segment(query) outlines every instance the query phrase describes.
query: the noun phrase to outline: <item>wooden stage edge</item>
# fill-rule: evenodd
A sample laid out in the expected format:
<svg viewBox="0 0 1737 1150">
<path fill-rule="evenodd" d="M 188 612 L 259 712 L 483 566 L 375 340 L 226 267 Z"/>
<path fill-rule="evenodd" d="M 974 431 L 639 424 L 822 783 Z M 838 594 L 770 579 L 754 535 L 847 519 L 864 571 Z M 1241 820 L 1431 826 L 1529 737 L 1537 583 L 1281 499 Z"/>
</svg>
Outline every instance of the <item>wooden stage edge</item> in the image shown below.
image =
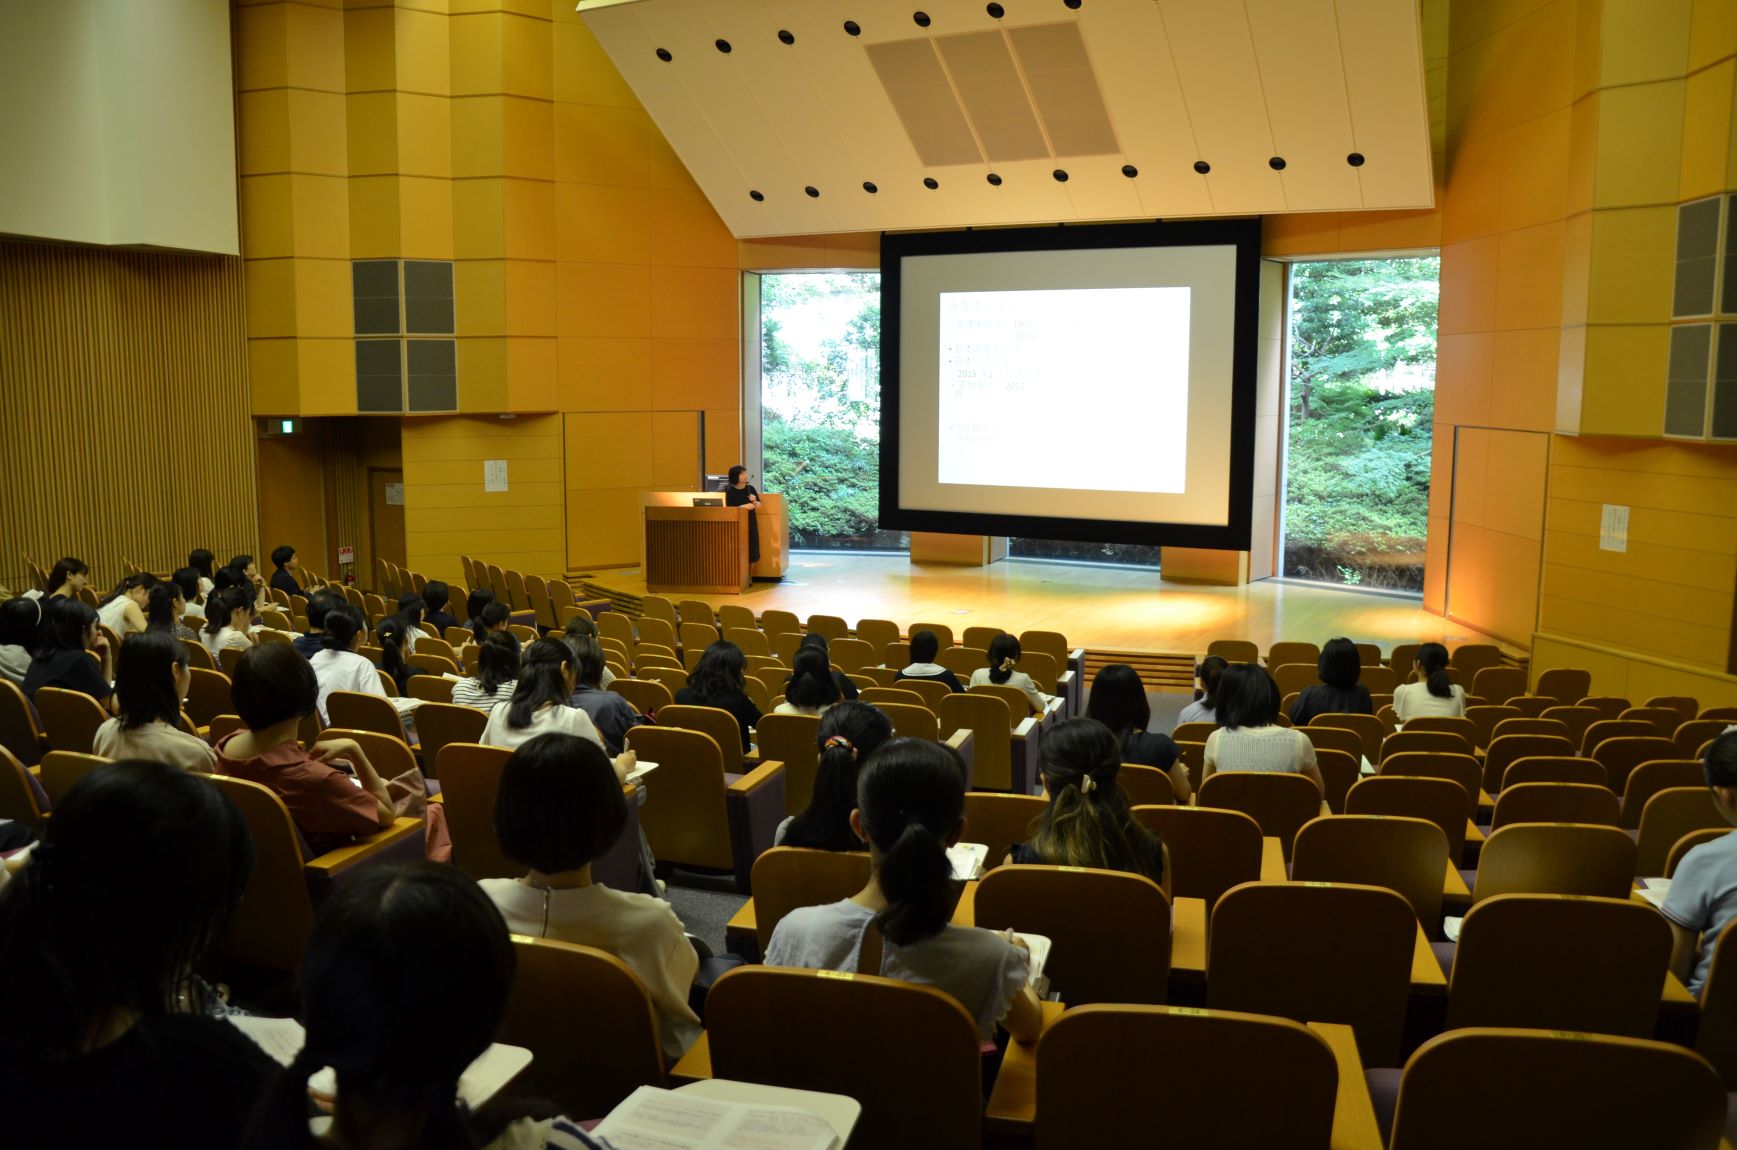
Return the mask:
<svg viewBox="0 0 1737 1150">
<path fill-rule="evenodd" d="M 853 626 L 861 617 L 891 619 L 903 628 L 924 621 L 949 624 L 956 635 L 973 625 L 1062 631 L 1073 646 L 1108 652 L 1194 655 L 1218 638 L 1250 638 L 1264 650 L 1276 639 L 1321 642 L 1336 635 L 1379 644 L 1385 653 L 1398 643 L 1440 641 L 1451 647 L 1464 642 L 1496 642 L 1489 637 L 1424 609 L 1419 600 L 1350 589 L 1263 581 L 1233 588 L 1166 582 L 1155 573 L 1131 568 L 1020 560 L 978 567 L 913 564 L 907 557 L 826 552 L 795 552 L 783 583 L 756 583 L 743 595 L 670 596 L 745 605 L 757 614 L 767 608 L 842 616 Z M 635 613 L 646 590 L 642 571 L 635 569 L 569 573 L 569 579 Z M 1523 649 L 1501 642 L 1508 655 L 1524 656 Z"/>
</svg>

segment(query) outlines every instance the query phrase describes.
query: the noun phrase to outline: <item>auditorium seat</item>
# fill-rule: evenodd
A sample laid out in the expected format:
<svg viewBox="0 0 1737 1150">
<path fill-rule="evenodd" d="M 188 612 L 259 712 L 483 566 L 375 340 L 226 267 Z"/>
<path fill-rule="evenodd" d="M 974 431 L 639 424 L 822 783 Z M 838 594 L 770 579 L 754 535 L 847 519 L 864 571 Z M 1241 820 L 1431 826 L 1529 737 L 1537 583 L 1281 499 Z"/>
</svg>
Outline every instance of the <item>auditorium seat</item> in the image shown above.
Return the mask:
<svg viewBox="0 0 1737 1150">
<path fill-rule="evenodd" d="M 437 675 L 421 674 L 411 678 L 406 690 L 407 697 L 420 700 L 424 703 L 450 704 L 455 683 L 452 679 Z M 418 714 L 418 729 L 420 733 L 420 708 Z"/>
<path fill-rule="evenodd" d="M 1671 738 L 1680 724 L 1685 721 L 1676 709 L 1669 707 L 1650 707 L 1630 707 L 1618 715 L 1619 721 L 1636 721 L 1648 723 L 1654 728 L 1651 733 L 1666 738 Z"/>
<path fill-rule="evenodd" d="M 1472 674 L 1469 693 L 1486 698 L 1493 704 L 1505 704 L 1512 698 L 1525 695 L 1527 691 L 1527 671 L 1519 666 L 1484 666 Z"/>
<path fill-rule="evenodd" d="M 690 670 L 707 648 L 719 641 L 720 636 L 716 627 L 708 623 L 683 622 L 678 629 L 679 645 Z"/>
<path fill-rule="evenodd" d="M 676 605 L 677 616 L 681 623 L 695 623 L 716 627 L 718 622 L 710 603 L 692 598 L 680 600 Z"/>
<path fill-rule="evenodd" d="M 1468 1106 L 1475 1107 L 1476 1141 L 1481 1150 L 1537 1150 L 1541 1147 L 1572 1147 L 1576 1150 L 1635 1150 L 1640 1147 L 1712 1150 L 1719 1145 L 1728 1102 L 1718 1075 L 1703 1057 L 1681 1047 L 1647 1040 L 1548 1030 L 1469 1028 L 1440 1035 L 1423 1044 L 1409 1059 L 1400 1078 L 1389 1150 L 1463 1150 L 1468 1138 Z"/>
<path fill-rule="evenodd" d="M 806 633 L 822 635 L 830 643 L 835 640 L 849 637 L 849 625 L 842 617 L 822 614 L 812 614 L 807 618 Z"/>
<path fill-rule="evenodd" d="M 1293 881 L 1363 884 L 1392 890 L 1406 899 L 1426 934 L 1435 939 L 1440 934 L 1444 884 L 1449 862 L 1447 838 L 1440 828 L 1427 820 L 1408 817 L 1337 815 L 1317 817 L 1303 826 L 1296 836 L 1290 875 Z"/>
<path fill-rule="evenodd" d="M 1605 787 L 1607 777 L 1602 765 L 1593 760 L 1565 754 L 1552 755 L 1527 755 L 1516 759 L 1507 766 L 1502 779 L 1503 789 L 1525 783 L 1548 782 L 1585 784 Z"/>
<path fill-rule="evenodd" d="M 1121 763 L 1117 772 L 1117 781 L 1123 792 L 1130 807 L 1148 805 L 1169 805 L 1175 802 L 1174 788 L 1168 773 L 1157 767 L 1126 763 Z"/>
<path fill-rule="evenodd" d="M 664 703 L 659 696 L 659 706 L 667 706 L 673 704 L 673 695 L 687 685 L 688 673 L 685 669 L 654 664 L 642 667 L 638 676 L 641 680 L 655 682 L 663 685 L 670 696 L 670 701 Z M 635 704 L 642 714 L 650 714 Z"/>
<path fill-rule="evenodd" d="M 1033 713 L 1029 700 L 1022 689 L 1006 684 L 987 683 L 968 687 L 968 693 L 980 694 L 1001 699 L 1007 706 L 1015 725 Z"/>
<path fill-rule="evenodd" d="M 94 769 L 111 761 L 107 758 L 93 754 L 62 750 L 51 750 L 43 756 L 39 769 L 40 784 L 52 807 L 58 805 L 64 798 L 68 791 Z"/>
<path fill-rule="evenodd" d="M 764 760 L 743 775 L 728 769 L 741 763 L 740 744 L 731 718 L 731 740 L 724 744 L 705 731 L 674 726 L 639 726 L 628 732 L 628 747 L 648 761 L 658 763 L 656 794 L 642 809 L 640 819 L 654 856 L 661 862 L 733 874 L 740 893 L 751 894 L 751 869 L 755 858 L 771 845 L 776 826 L 785 816 L 783 768 L 777 760 Z M 670 711 L 710 709 L 670 707 Z"/>
<path fill-rule="evenodd" d="M 1525 1027 L 1650 1038 L 1654 1032 L 1672 946 L 1672 933 L 1665 919 L 1648 905 L 1634 900 L 1577 896 L 1509 894 L 1483 899 L 1466 913 L 1451 963 L 1446 1028 L 1487 1027 Z"/>
<path fill-rule="evenodd" d="M 1000 699 L 982 694 L 946 692 L 940 699 L 938 712 L 941 738 L 951 739 L 961 731 L 972 731 L 970 787 L 1027 794 L 1035 788 L 1037 777 L 1037 740 L 1029 732 L 1035 730 L 1035 721 L 1029 719 L 1014 727 L 1006 704 Z M 945 686 L 915 681 L 914 686 Z"/>
<path fill-rule="evenodd" d="M 1654 794 L 1644 806 L 1635 840 L 1634 877 L 1662 876 L 1670 850 L 1684 835 L 1699 829 L 1729 829 L 1730 825 L 1720 812 L 1710 789 L 1702 785 L 1664 789 Z"/>
<path fill-rule="evenodd" d="M 914 622 L 909 625 L 907 636 L 913 637 L 918 633 L 926 630 L 931 632 L 935 635 L 939 648 L 944 651 L 954 645 L 954 634 L 950 625 L 943 623 Z"/>
<path fill-rule="evenodd" d="M 941 736 L 941 719 L 926 706 L 880 700 L 872 700 L 888 717 L 895 735 L 899 737 L 938 740 Z"/>
<path fill-rule="evenodd" d="M 363 692 L 333 691 L 327 696 L 326 707 L 327 722 L 329 726 L 359 729 L 401 738 L 405 731 L 404 724 L 396 707 L 389 699 Z"/>
<path fill-rule="evenodd" d="M 666 619 L 646 615 L 637 621 L 637 643 L 654 643 L 672 652 L 679 652 L 679 645 L 675 625 Z"/>
<path fill-rule="evenodd" d="M 1208 657 L 1215 656 L 1225 659 L 1229 663 L 1259 663 L 1259 648 L 1253 641 L 1238 639 L 1221 639 L 1209 642 L 1206 653 Z"/>
<path fill-rule="evenodd" d="M 1366 1066 L 1390 1066 L 1397 1062 L 1410 989 L 1413 958 L 1419 944 L 1419 925 L 1411 905 L 1398 893 L 1373 886 L 1319 883 L 1261 882 L 1244 884 L 1227 892 L 1211 910 L 1207 978 L 1207 1007 L 1313 1021 L 1345 1023 L 1356 1030 L 1358 1050 Z"/>
<path fill-rule="evenodd" d="M 1318 645 L 1311 642 L 1282 641 L 1272 643 L 1268 650 L 1266 658 L 1269 669 L 1274 669 L 1287 665 L 1307 665 L 1313 668 L 1318 663 L 1321 651 Z"/>
<path fill-rule="evenodd" d="M 1670 737 L 1682 758 L 1696 758 L 1700 756 L 1702 747 L 1720 735 L 1727 726 L 1732 725 L 1727 719 L 1692 719 L 1679 724 Z"/>
<path fill-rule="evenodd" d="M 1199 788 L 1197 806 L 1236 810 L 1251 816 L 1259 825 L 1263 835 L 1278 838 L 1286 861 L 1292 857 L 1292 848 L 1297 831 L 1307 822 L 1320 815 L 1323 795 L 1313 780 L 1299 774 L 1254 772 L 1227 772 L 1211 775 Z"/>
<path fill-rule="evenodd" d="M 944 683 L 937 680 L 917 678 L 896 680 L 894 686 L 899 689 L 916 693 L 922 697 L 927 707 L 939 713 L 943 701 L 956 694 Z"/>
<path fill-rule="evenodd" d="M 47 805 L 40 786 L 31 773 L 6 746 L 0 744 L 0 819 L 11 820 L 22 825 L 33 833 L 40 833 Z"/>
<path fill-rule="evenodd" d="M 1356 732 L 1363 741 L 1363 757 L 1373 764 L 1380 762 L 1382 744 L 1388 733 L 1386 726 L 1374 715 L 1328 713 L 1314 716 L 1308 726 L 1339 727 Z"/>
<path fill-rule="evenodd" d="M 860 619 L 855 629 L 855 637 L 869 644 L 874 653 L 874 662 L 880 662 L 887 644 L 899 642 L 900 630 L 898 625 L 890 620 L 869 618 Z"/>
<path fill-rule="evenodd" d="M 1445 733 L 1455 735 L 1463 741 L 1465 753 L 1475 753 L 1487 744 L 1481 742 L 1478 725 L 1470 718 L 1459 716 L 1426 716 L 1417 717 L 1406 722 L 1402 731 L 1390 735 L 1388 739 L 1426 733 Z M 1440 748 L 1423 747 L 1419 749 L 1459 749 L 1444 746 Z"/>
<path fill-rule="evenodd" d="M 642 619 L 652 619 L 666 624 L 672 631 L 679 627 L 680 620 L 673 601 L 662 595 L 646 595 L 641 602 Z"/>
<path fill-rule="evenodd" d="M 96 732 L 109 717 L 108 712 L 91 696 L 78 691 L 44 686 L 36 691 L 34 702 L 41 721 L 48 749 L 88 754 L 92 749 Z"/>
<path fill-rule="evenodd" d="M 1463 864 L 1472 807 L 1461 784 L 1451 779 L 1387 774 L 1362 779 L 1353 786 L 1346 799 L 1345 813 L 1356 815 L 1378 815 L 1421 818 L 1434 823 L 1443 831 L 1447 843 L 1449 859 L 1459 866 Z"/>
<path fill-rule="evenodd" d="M 1423 753 L 1456 754 L 1471 757 L 1475 750 L 1468 736 L 1444 730 L 1413 729 L 1413 723 L 1407 723 L 1403 729 L 1388 736 L 1383 740 L 1380 761 L 1401 753 Z"/>
<path fill-rule="evenodd" d="M 774 708 L 773 693 L 766 680 L 753 674 L 744 674 L 743 679 L 743 691 L 763 716 L 771 713 Z M 779 677 L 779 688 L 783 690 L 783 677 Z"/>
<path fill-rule="evenodd" d="M 1603 826 L 1528 823 L 1508 825 L 1490 834 L 1481 851 L 1472 887 L 1473 905 L 1489 897 L 1507 893 L 1581 895 L 1622 899 L 1628 896 L 1635 873 L 1635 842 L 1620 829 Z M 1663 850 L 1658 863 L 1662 870 Z"/>
<path fill-rule="evenodd" d="M 438 767 L 442 749 L 450 743 L 476 743 L 487 726 L 488 713 L 477 708 L 430 701 L 417 709 L 415 719 L 419 741 L 419 751 L 424 771 L 431 777 L 438 777 Z M 419 676 L 411 681 L 413 686 L 426 677 Z"/>
<path fill-rule="evenodd" d="M 760 854 L 753 864 L 753 900 L 758 947 L 761 954 L 765 953 L 775 926 L 791 911 L 802 907 L 828 905 L 851 897 L 866 887 L 870 876 L 870 860 L 867 851 L 853 852 L 830 851 L 798 847 L 774 846 Z"/>
<path fill-rule="evenodd" d="M 1262 828 L 1251 816 L 1235 810 L 1177 805 L 1159 806 L 1143 805 L 1134 807 L 1133 815 L 1162 839 L 1169 851 L 1172 898 L 1198 898 L 1205 901 L 1208 913 L 1222 894 L 1238 884 L 1261 879 L 1263 848 Z"/>
<path fill-rule="evenodd" d="M 1323 797 L 1329 811 L 1334 814 L 1342 814 L 1349 791 L 1360 779 L 1360 758 L 1346 751 L 1328 748 L 1316 749 L 1317 768 L 1323 783 Z"/>
<path fill-rule="evenodd" d="M 1001 865 L 1014 844 L 1028 841 L 1038 819 L 1042 817 L 1048 805 L 1046 800 L 1037 796 L 973 790 L 965 795 L 964 815 L 967 820 L 962 840 L 986 845 L 989 849 L 984 865 L 986 869 Z"/>
<path fill-rule="evenodd" d="M 811 802 L 818 768 L 818 734 L 821 718 L 808 715 L 781 715 L 768 712 L 762 715 L 756 730 L 757 747 L 761 760 L 775 760 L 784 763 L 785 801 L 786 814 L 795 815 L 806 809 Z"/>
<path fill-rule="evenodd" d="M 6 679 L 0 679 L 0 745 L 6 748 L 26 767 L 36 764 L 47 747 L 46 739 L 42 732 L 34 710 L 18 685 Z"/>
<path fill-rule="evenodd" d="M 1314 662 L 1302 663 L 1275 664 L 1271 668 L 1271 674 L 1282 696 L 1300 694 L 1303 690 L 1320 682 L 1317 666 Z"/>
<path fill-rule="evenodd" d="M 1676 760 L 1680 756 L 1676 746 L 1670 739 L 1652 735 L 1641 736 L 1617 735 L 1605 738 L 1589 751 L 1582 751 L 1603 765 L 1607 774 L 1607 785 L 1618 794 L 1624 793 L 1630 774 L 1643 763 L 1660 760 Z M 1595 723 L 1594 732 L 1589 732 L 1588 739 L 1592 738 L 1597 726 Z"/>
<path fill-rule="evenodd" d="M 759 622 L 761 629 L 770 637 L 775 637 L 781 634 L 801 634 L 802 629 L 800 621 L 794 613 L 782 610 L 769 609 L 762 611 Z"/>
<path fill-rule="evenodd" d="M 1454 648 L 1450 656 L 1450 666 L 1464 676 L 1470 693 L 1469 687 L 1478 671 L 1488 667 L 1496 667 L 1502 664 L 1503 656 L 1499 647 L 1493 644 L 1463 643 Z"/>
<path fill-rule="evenodd" d="M 471 743 L 449 742 L 440 749 L 437 765 L 449 834 L 452 841 L 452 862 L 474 879 L 517 877 L 527 868 L 504 857 L 494 831 L 494 813 L 501 775 L 512 752 L 506 749 Z"/>
<path fill-rule="evenodd" d="M 955 675 L 962 684 L 968 683 L 973 672 L 988 665 L 986 650 L 966 647 L 945 647 L 940 650 L 936 661 Z"/>
<path fill-rule="evenodd" d="M 1606 786 L 1571 783 L 1535 782 L 1516 784 L 1503 790 L 1496 800 L 1490 825 L 1492 830 L 1514 823 L 1549 822 L 1617 826 L 1621 803 Z"/>
<path fill-rule="evenodd" d="M 1204 743 L 1213 731 L 1218 729 L 1218 724 L 1210 721 L 1180 723 L 1171 733 L 1171 738 L 1176 742 L 1191 741 Z"/>
<path fill-rule="evenodd" d="M 860 672 L 864 669 L 872 666 L 880 661 L 878 650 L 875 646 L 861 639 L 845 637 L 829 641 L 828 654 L 831 663 L 847 674 Z"/>
<path fill-rule="evenodd" d="M 1380 775 L 1403 775 L 1452 779 L 1463 787 L 1474 812 L 1480 804 L 1481 794 L 1482 768 L 1470 753 L 1431 751 L 1403 751 L 1386 756 L 1377 770 Z M 1392 738 L 1402 738 L 1405 732 L 1401 732 Z M 1445 736 L 1458 742 L 1457 737 Z"/>
<path fill-rule="evenodd" d="M 1143 876 L 1120 871 L 1042 865 L 1003 866 L 987 872 L 977 886 L 973 908 L 974 924 L 987 929 L 1024 931 L 1048 937 L 1054 945 L 1043 970 L 1057 996 L 1069 1005 L 1105 1002 L 1160 1004 L 1166 1002 L 1171 952 L 1171 904 L 1157 884 Z"/>
<path fill-rule="evenodd" d="M 1675 711 L 1678 717 L 1676 725 L 1696 718 L 1700 710 L 1698 698 L 1686 696 L 1663 695 L 1651 697 L 1645 700 L 1642 706 L 1648 708 L 1666 708 Z"/>
</svg>

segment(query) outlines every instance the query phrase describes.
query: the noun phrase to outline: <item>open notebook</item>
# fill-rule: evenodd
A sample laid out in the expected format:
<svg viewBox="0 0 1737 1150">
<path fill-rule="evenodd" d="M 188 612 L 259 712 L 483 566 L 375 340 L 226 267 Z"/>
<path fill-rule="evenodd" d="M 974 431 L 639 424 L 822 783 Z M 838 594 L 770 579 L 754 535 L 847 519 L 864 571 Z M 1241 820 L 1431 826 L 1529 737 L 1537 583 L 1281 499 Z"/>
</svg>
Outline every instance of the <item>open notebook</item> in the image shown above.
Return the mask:
<svg viewBox="0 0 1737 1150">
<path fill-rule="evenodd" d="M 861 1107 L 848 1097 L 740 1083 L 710 1081 L 674 1091 L 642 1085 L 599 1124 L 593 1132 L 617 1150 L 836 1150 L 844 1145 Z"/>
<path fill-rule="evenodd" d="M 958 881 L 969 881 L 981 878 L 985 868 L 989 847 L 983 844 L 961 842 L 949 848 L 947 852 L 949 860 L 953 867 L 953 880 Z"/>
<path fill-rule="evenodd" d="M 518 1047 L 497 1043 L 492 1045 L 467 1068 L 459 1081 L 459 1097 L 474 1111 L 484 1105 L 531 1063 L 531 1051 Z M 236 1015 L 227 1019 L 247 1035 L 269 1056 L 284 1066 L 288 1066 L 305 1043 L 305 1029 L 294 1019 Z M 309 1090 L 316 1095 L 333 1096 L 337 1092 L 334 1072 L 328 1067 L 315 1072 L 309 1079 Z"/>
</svg>

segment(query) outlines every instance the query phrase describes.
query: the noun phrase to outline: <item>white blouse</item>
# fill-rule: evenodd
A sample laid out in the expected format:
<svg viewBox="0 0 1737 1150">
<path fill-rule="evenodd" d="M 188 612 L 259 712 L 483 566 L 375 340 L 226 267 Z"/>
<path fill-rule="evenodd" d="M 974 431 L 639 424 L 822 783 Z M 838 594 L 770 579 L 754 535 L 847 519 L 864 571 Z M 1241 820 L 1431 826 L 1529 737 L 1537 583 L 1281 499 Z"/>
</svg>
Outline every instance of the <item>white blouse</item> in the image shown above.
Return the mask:
<svg viewBox="0 0 1737 1150">
<path fill-rule="evenodd" d="M 314 654 L 309 661 L 319 685 L 317 705 L 322 722 L 329 722 L 327 704 L 332 691 L 346 691 L 372 694 L 387 697 L 376 668 L 363 656 L 354 652 L 323 649 Z"/>
</svg>

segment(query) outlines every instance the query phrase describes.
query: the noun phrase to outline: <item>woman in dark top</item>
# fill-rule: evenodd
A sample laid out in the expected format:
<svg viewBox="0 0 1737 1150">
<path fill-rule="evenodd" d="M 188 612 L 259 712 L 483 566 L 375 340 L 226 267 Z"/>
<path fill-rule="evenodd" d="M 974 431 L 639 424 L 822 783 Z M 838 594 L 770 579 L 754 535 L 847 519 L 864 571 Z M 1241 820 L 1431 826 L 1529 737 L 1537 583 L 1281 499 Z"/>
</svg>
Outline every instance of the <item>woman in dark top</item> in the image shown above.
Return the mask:
<svg viewBox="0 0 1737 1150">
<path fill-rule="evenodd" d="M 421 596 L 425 604 L 424 621 L 435 627 L 440 636 L 444 637 L 447 629 L 458 626 L 458 621 L 448 610 L 450 595 L 450 587 L 442 581 L 430 581 L 424 587 Z"/>
<path fill-rule="evenodd" d="M 736 644 L 721 639 L 708 647 L 691 673 L 687 684 L 675 696 L 676 704 L 714 707 L 729 711 L 736 719 L 740 728 L 743 753 L 751 749 L 750 729 L 758 723 L 761 713 L 744 691 L 745 657 Z"/>
<path fill-rule="evenodd" d="M 745 506 L 749 508 L 748 521 L 749 555 L 750 563 L 757 563 L 760 558 L 760 547 L 755 510 L 761 505 L 758 490 L 748 480 L 748 470 L 739 464 L 730 468 L 728 474 L 728 486 L 725 491 L 725 504 L 730 507 Z"/>
<path fill-rule="evenodd" d="M 1340 637 L 1329 640 L 1323 648 L 1318 661 L 1318 676 L 1322 682 L 1305 688 L 1292 706 L 1290 717 L 1294 726 L 1306 726 L 1316 715 L 1335 713 L 1374 714 L 1369 689 L 1360 683 L 1360 658 L 1354 643 L 1348 638 Z"/>
<path fill-rule="evenodd" d="M 775 842 L 779 845 L 835 851 L 861 851 L 867 848 L 850 826 L 850 812 L 857 807 L 857 781 L 860 768 L 874 751 L 893 737 L 892 727 L 885 711 L 861 701 L 837 703 L 822 716 L 817 735 L 819 752 L 812 797 L 807 808 L 782 824 Z"/>
<path fill-rule="evenodd" d="M 842 699 L 848 701 L 858 699 L 858 688 L 843 671 L 832 669 L 832 677 Z M 828 663 L 830 667 L 829 645 L 825 635 L 817 633 L 810 633 L 803 636 L 798 647 L 817 647 L 823 654 L 828 656 Z"/>
<path fill-rule="evenodd" d="M 23 692 L 32 699 L 40 687 L 49 686 L 82 692 L 106 704 L 113 693 L 112 681 L 115 655 L 97 629 L 97 611 L 76 598 L 51 597 L 43 600 L 44 621 L 35 653 L 24 679 Z M 96 653 L 102 662 L 91 660 L 90 653 Z"/>
<path fill-rule="evenodd" d="M 1110 664 L 1100 669 L 1094 678 L 1088 697 L 1086 716 L 1100 722 L 1115 735 L 1120 747 L 1120 762 L 1160 768 L 1169 774 L 1178 802 L 1186 802 L 1191 791 L 1186 769 L 1179 761 L 1179 748 L 1167 734 L 1146 730 L 1151 721 L 1150 706 L 1143 683 L 1134 669 L 1127 664 Z"/>
<path fill-rule="evenodd" d="M 1050 803 L 1035 825 L 1031 841 L 1014 845 L 1008 859 L 1012 863 L 1061 865 L 1130 872 L 1148 877 L 1170 893 L 1165 847 L 1159 838 L 1133 817 L 1117 778 L 1121 765 L 1120 745 L 1113 732 L 1095 719 L 1079 718 L 1057 724 L 1040 742 L 1040 771 Z"/>
<path fill-rule="evenodd" d="M 240 814 L 213 783 L 162 763 L 131 760 L 97 767 L 60 799 L 33 858 L 0 893 L 0 1085 L 8 1146 L 155 1145 L 229 1150 L 241 1143 L 250 1113 L 278 1068 L 243 1032 L 213 1014 L 224 1009 L 192 971 L 218 938 L 254 867 L 251 838 Z"/>
</svg>

